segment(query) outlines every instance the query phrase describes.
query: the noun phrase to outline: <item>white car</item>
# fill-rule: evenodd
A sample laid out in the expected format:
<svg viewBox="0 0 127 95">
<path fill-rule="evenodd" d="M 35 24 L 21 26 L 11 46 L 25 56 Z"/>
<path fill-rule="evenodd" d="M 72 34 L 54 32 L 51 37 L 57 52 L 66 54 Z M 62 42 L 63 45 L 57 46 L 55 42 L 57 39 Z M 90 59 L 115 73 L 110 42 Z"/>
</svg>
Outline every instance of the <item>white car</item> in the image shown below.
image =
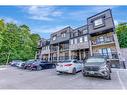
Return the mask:
<svg viewBox="0 0 127 95">
<path fill-rule="evenodd" d="M 83 62 L 82 62 L 75 60 L 65 60 L 67 61 L 60 62 L 56 64 L 56 70 L 58 74 L 61 73 L 68 73 L 77 74 L 75 73 L 82 70 Z"/>
</svg>

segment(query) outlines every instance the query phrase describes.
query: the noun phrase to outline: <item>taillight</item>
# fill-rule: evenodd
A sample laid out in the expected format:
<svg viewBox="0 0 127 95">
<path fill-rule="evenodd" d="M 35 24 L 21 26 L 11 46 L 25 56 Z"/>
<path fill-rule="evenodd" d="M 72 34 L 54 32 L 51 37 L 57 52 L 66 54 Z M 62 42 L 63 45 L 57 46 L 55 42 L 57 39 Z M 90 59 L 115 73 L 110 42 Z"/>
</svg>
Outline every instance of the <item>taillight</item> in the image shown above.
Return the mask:
<svg viewBox="0 0 127 95">
<path fill-rule="evenodd" d="M 63 65 L 66 66 L 71 66 L 73 64 L 65 64 L 67 65 Z"/>
</svg>

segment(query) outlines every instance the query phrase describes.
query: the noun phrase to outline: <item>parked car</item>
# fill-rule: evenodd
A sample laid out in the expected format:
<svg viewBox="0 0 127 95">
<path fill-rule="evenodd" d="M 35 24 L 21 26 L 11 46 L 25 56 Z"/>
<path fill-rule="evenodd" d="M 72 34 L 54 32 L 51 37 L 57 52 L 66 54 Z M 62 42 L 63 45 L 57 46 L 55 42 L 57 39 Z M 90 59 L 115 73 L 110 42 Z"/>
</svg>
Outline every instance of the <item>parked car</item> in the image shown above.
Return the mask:
<svg viewBox="0 0 127 95">
<path fill-rule="evenodd" d="M 30 67 L 31 70 L 37 70 L 50 69 L 55 68 L 55 64 L 47 62 L 48 61 L 41 60 L 37 60 L 33 62 Z"/>
<path fill-rule="evenodd" d="M 106 58 L 101 57 L 97 57 L 93 56 L 95 57 L 90 57 L 86 60 L 84 65 L 83 68 L 82 73 L 84 77 L 88 76 L 89 75 L 96 76 L 100 76 L 105 78 L 106 79 L 111 80 L 111 73 L 110 75 L 111 71 L 111 67 L 110 64 L 107 60 Z"/>
<path fill-rule="evenodd" d="M 17 67 L 23 69 L 24 65 L 25 67 L 25 63 L 26 62 L 22 61 L 17 63 Z"/>
<path fill-rule="evenodd" d="M 32 62 L 33 64 L 35 60 L 33 59 L 31 59 L 27 61 L 23 64 L 22 63 L 22 68 L 25 69 L 30 69 L 30 68 L 32 64 Z"/>
<path fill-rule="evenodd" d="M 20 60 L 14 60 L 9 63 L 11 66 L 17 67 L 20 62 L 23 62 Z"/>
<path fill-rule="evenodd" d="M 61 73 L 69 73 L 76 74 L 77 72 L 82 70 L 82 66 L 83 62 L 79 62 L 78 60 L 65 60 L 67 61 L 63 61 L 56 64 L 56 70 L 58 74 Z"/>
</svg>

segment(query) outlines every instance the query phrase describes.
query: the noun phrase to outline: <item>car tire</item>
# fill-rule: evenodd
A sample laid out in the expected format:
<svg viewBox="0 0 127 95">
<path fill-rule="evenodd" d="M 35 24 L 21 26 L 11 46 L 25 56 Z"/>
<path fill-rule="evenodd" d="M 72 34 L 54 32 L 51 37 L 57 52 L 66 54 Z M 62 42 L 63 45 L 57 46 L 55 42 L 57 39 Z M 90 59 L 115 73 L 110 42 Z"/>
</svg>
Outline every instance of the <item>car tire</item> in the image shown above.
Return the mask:
<svg viewBox="0 0 127 95">
<path fill-rule="evenodd" d="M 63 72 L 58 72 L 57 70 L 57 75 L 61 75 L 62 73 Z"/>
<path fill-rule="evenodd" d="M 84 72 L 82 73 L 83 77 L 87 77 L 88 75 Z"/>
<path fill-rule="evenodd" d="M 73 68 L 72 73 L 73 74 L 75 75 L 76 73 L 76 68 Z"/>
<path fill-rule="evenodd" d="M 104 78 L 107 80 L 111 80 L 111 76 L 110 72 L 108 72 L 109 74 Z"/>
<path fill-rule="evenodd" d="M 43 69 L 41 68 L 43 67 L 39 66 L 37 67 L 37 71 L 39 71 Z"/>
</svg>

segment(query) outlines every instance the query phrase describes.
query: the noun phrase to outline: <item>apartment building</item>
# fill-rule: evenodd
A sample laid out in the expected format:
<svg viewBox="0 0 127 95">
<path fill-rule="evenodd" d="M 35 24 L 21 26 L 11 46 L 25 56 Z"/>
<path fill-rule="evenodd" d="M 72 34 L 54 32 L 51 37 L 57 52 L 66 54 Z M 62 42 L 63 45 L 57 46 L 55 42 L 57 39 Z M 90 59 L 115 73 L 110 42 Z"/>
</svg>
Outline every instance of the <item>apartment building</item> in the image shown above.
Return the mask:
<svg viewBox="0 0 127 95">
<path fill-rule="evenodd" d="M 96 56 L 100 55 L 105 56 L 109 59 L 108 60 L 112 62 L 112 66 L 115 67 L 119 67 L 119 64 L 121 60 L 120 51 L 118 40 L 115 31 L 115 27 L 111 11 L 111 9 L 108 9 L 104 11 L 92 16 L 88 18 L 87 19 L 87 25 L 84 25 L 75 29 L 73 29 L 70 27 L 65 27 L 65 28 L 51 34 L 50 39 L 48 42 L 48 44 L 42 44 L 43 43 L 45 43 L 45 40 L 42 40 L 41 43 L 42 45 L 41 49 L 39 48 L 38 56 L 39 55 L 41 55 L 37 58 L 45 59 L 52 62 L 57 62 L 63 60 L 73 59 L 75 58 L 80 60 L 84 60 L 84 59 L 89 57 L 90 56 Z M 47 47 L 47 50 L 44 49 Z"/>
</svg>

